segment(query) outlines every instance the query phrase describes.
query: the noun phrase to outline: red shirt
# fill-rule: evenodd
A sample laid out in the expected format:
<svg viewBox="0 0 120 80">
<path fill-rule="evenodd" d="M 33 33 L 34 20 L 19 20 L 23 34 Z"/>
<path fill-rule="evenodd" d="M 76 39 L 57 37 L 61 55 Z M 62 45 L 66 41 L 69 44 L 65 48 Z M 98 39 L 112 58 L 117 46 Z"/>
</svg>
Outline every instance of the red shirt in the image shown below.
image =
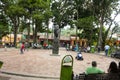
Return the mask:
<svg viewBox="0 0 120 80">
<path fill-rule="evenodd" d="M 24 45 L 23 43 L 21 47 L 23 50 L 25 46 Z"/>
</svg>

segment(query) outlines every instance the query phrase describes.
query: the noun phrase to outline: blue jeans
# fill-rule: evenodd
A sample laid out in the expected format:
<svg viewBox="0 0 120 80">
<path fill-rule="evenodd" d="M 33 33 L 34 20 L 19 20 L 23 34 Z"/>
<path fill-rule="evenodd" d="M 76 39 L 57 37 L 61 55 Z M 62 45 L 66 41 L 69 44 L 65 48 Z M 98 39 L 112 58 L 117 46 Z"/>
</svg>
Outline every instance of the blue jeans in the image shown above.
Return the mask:
<svg viewBox="0 0 120 80">
<path fill-rule="evenodd" d="M 107 57 L 108 53 L 108 49 L 105 50 L 105 54 Z"/>
</svg>

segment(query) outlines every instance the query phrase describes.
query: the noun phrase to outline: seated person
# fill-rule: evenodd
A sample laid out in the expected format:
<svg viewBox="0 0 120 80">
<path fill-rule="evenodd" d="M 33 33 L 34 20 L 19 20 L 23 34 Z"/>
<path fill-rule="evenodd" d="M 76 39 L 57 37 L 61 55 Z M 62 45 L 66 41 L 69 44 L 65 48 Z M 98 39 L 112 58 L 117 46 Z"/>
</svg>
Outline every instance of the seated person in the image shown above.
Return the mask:
<svg viewBox="0 0 120 80">
<path fill-rule="evenodd" d="M 116 62 L 112 61 L 110 64 L 109 68 L 108 69 L 108 73 L 118 73 L 118 70 Z"/>
<path fill-rule="evenodd" d="M 83 60 L 83 57 L 81 52 L 80 50 L 77 54 L 76 59 L 79 60 Z"/>
<path fill-rule="evenodd" d="M 104 71 L 98 68 L 97 69 L 97 65 L 96 61 L 92 61 L 92 66 L 87 68 L 85 72 L 85 74 L 95 74 L 100 73 L 104 73 Z"/>
</svg>

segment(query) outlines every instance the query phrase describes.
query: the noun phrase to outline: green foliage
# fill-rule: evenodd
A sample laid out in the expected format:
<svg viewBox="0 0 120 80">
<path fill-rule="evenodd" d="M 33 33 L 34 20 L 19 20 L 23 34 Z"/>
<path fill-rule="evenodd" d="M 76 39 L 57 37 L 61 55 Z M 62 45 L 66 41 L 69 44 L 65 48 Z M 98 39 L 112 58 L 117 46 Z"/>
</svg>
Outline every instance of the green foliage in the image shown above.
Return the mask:
<svg viewBox="0 0 120 80">
<path fill-rule="evenodd" d="M 70 1 L 63 0 L 61 1 L 55 1 L 52 3 L 52 7 L 51 7 L 54 19 L 53 18 L 53 22 L 57 24 L 58 26 L 59 24 L 59 28 L 62 28 L 69 24 L 70 24 L 72 17 L 72 12 L 73 14 L 71 3 L 70 5 Z"/>
<path fill-rule="evenodd" d="M 27 28 L 28 30 L 31 24 L 35 24 L 36 33 L 39 32 L 49 32 L 48 25 L 50 17 L 51 18 L 54 20 L 52 21 L 59 25 L 59 28 L 63 28 L 67 25 L 69 24 L 73 28 L 77 26 L 77 31 L 79 31 L 78 36 L 79 34 L 80 38 L 87 38 L 91 42 L 96 41 L 97 43 L 98 37 L 98 32 L 102 29 L 102 34 L 103 41 L 105 41 L 107 37 L 109 30 L 103 30 L 104 29 L 105 29 L 104 23 L 109 24 L 112 19 L 110 19 L 113 12 L 114 11 L 118 11 L 119 7 L 118 6 L 118 1 L 120 0 L 0 0 L 0 1 L 2 4 L 0 6 L 0 20 L 3 20 L 1 21 L 0 22 L 0 31 L 2 34 L 4 30 L 4 32 L 9 32 L 6 30 L 10 30 L 8 28 L 8 24 L 9 22 L 12 27 L 12 30 L 17 33 L 17 28 L 20 27 L 20 31 L 22 31 Z M 98 26 L 100 26 L 100 24 L 102 28 L 99 29 Z M 114 31 L 112 32 L 116 32 L 116 29 L 113 28 Z M 42 23 L 46 23 L 45 24 L 43 27 Z M 30 22 L 31 20 L 31 23 Z M 76 25 L 73 25 L 74 24 Z"/>
<path fill-rule="evenodd" d="M 93 19 L 94 19 L 91 15 L 90 17 L 82 18 L 78 19 L 77 24 L 76 24 L 78 27 L 79 30 L 81 27 L 84 28 L 89 29 L 93 28 Z"/>
<path fill-rule="evenodd" d="M 1 14 L 0 17 L 0 39 L 4 36 L 9 33 L 9 30 L 7 21 L 4 15 Z"/>
<path fill-rule="evenodd" d="M 99 28 L 95 27 L 93 24 L 94 19 L 91 15 L 90 17 L 82 18 L 78 19 L 77 23 L 76 24 L 76 25 L 81 32 L 79 33 L 78 34 L 79 37 L 82 38 L 87 39 L 88 40 L 88 44 L 90 44 L 94 42 L 97 42 L 98 38 L 98 34 Z"/>
</svg>

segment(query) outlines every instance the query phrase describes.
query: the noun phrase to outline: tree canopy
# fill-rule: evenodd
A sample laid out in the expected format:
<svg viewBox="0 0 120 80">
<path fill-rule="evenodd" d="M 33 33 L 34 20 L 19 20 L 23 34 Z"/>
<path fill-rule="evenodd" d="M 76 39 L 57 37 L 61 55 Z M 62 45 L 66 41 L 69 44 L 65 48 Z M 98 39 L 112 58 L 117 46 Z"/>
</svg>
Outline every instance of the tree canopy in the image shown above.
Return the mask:
<svg viewBox="0 0 120 80">
<path fill-rule="evenodd" d="M 17 33 L 22 33 L 24 29 L 27 29 L 28 33 L 28 40 L 30 37 L 29 38 L 31 30 L 32 29 L 34 37 L 34 43 L 38 42 L 37 41 L 37 32 L 48 32 L 49 30 L 49 22 L 51 18 L 52 20 L 52 22 L 56 24 L 59 30 L 59 36 L 60 38 L 60 34 L 62 27 L 63 29 L 66 25 L 70 25 L 72 29 L 73 28 L 76 28 L 76 36 L 80 36 L 78 37 L 83 38 L 90 40 L 87 42 L 91 43 L 96 42 L 101 46 L 105 44 L 105 40 L 107 39 L 108 35 L 111 30 L 111 27 L 114 23 L 115 25 L 111 33 L 114 34 L 112 33 L 119 32 L 115 30 L 119 28 L 119 25 L 116 24 L 115 19 L 120 12 L 119 0 L 0 0 L 0 33 L 3 33 L 0 35 L 0 39 L 1 37 L 9 32 L 9 26 L 11 26 L 15 37 L 14 38 L 14 44 L 16 47 L 16 41 Z M 106 24 L 109 27 L 107 28 L 106 29 Z M 114 17 L 112 17 L 114 12 Z"/>
</svg>

